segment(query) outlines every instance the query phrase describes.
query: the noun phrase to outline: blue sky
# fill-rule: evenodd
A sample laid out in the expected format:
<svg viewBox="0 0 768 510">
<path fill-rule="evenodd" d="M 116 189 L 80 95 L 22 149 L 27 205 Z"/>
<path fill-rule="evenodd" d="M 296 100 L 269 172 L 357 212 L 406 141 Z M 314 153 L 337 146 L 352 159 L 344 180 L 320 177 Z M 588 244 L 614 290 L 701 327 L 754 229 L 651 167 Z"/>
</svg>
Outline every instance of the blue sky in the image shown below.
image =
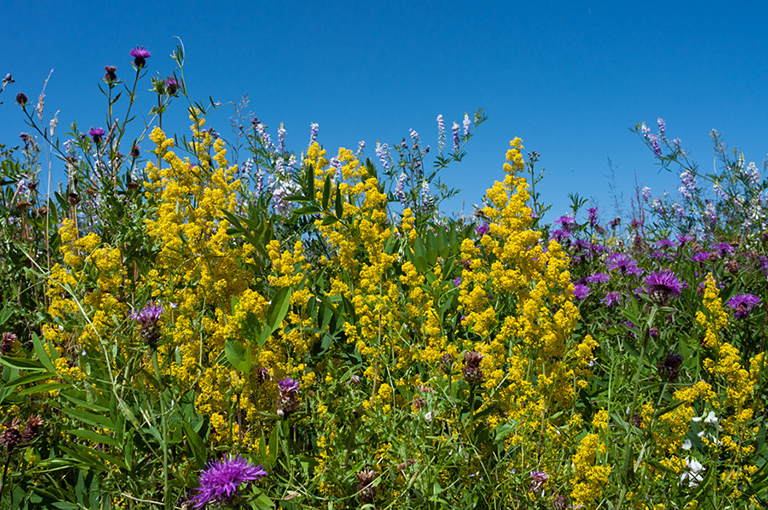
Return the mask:
<svg viewBox="0 0 768 510">
<path fill-rule="evenodd" d="M 139 44 L 152 51 L 137 117 L 139 125 L 153 102 L 148 76 L 167 77 L 175 67 L 169 56 L 181 37 L 186 49 L 185 77 L 192 99 L 234 102 L 248 93 L 251 111 L 267 124 L 274 139 L 280 123 L 284 121 L 289 149 L 300 151 L 308 145 L 310 122 L 319 123 L 319 140 L 330 153 L 340 146 L 355 148 L 362 139 L 372 160 L 376 140 L 394 145 L 415 128 L 424 142 L 436 147 L 436 116 L 443 113 L 447 126 L 482 106 L 489 117 L 470 142 L 465 160 L 446 169 L 442 180 L 463 191 L 447 208 L 468 213 L 501 173 L 509 140 L 519 135 L 527 150 L 536 150 L 546 171 L 540 190 L 545 203 L 555 204 L 548 220 L 567 210 L 569 191 L 595 199 L 607 219 L 615 215 L 608 179 L 610 157 L 626 213 L 637 182 L 650 186 L 655 194 L 678 187 L 675 175 L 659 174 L 652 155 L 628 128 L 643 120 L 655 129 L 657 116 L 666 119 L 669 138 L 678 137 L 703 169 L 713 168 L 709 131 L 714 128 L 761 168 L 768 149 L 768 109 L 764 85 L 768 80 L 768 37 L 763 25 L 768 9 L 763 3 L 677 2 L 669 4 L 607 1 L 535 2 L 294 2 L 93 2 L 1 1 L 0 19 L 7 20 L 0 74 L 12 73 L 15 80 L 0 97 L 0 143 L 17 144 L 19 131 L 29 131 L 13 98 L 24 91 L 34 104 L 51 69 L 55 69 L 46 90 L 46 118 L 60 109 L 58 133 L 62 137 L 74 119 L 82 130 L 104 125 L 105 100 L 97 88 L 105 65 L 116 65 L 119 78 L 133 77 L 128 52 Z M 163 124 L 170 133 L 189 133 L 184 104 L 177 100 Z M 209 118 L 209 125 L 227 137 L 232 107 L 224 106 Z M 61 165 L 54 164 L 54 179 L 61 179 Z"/>
</svg>

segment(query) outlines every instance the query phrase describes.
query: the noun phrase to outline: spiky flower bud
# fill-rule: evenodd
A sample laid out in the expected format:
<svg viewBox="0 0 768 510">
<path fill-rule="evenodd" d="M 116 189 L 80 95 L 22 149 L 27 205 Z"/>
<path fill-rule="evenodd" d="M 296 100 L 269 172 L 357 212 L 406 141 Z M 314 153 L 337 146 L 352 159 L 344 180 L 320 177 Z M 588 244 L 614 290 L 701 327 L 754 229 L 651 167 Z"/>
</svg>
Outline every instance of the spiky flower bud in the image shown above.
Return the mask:
<svg viewBox="0 0 768 510">
<path fill-rule="evenodd" d="M 480 363 L 484 359 L 484 355 L 475 351 L 465 353 L 464 357 L 465 361 L 465 366 L 462 370 L 462 374 L 466 382 L 471 385 L 475 385 L 481 383 L 484 377 L 483 371 L 480 367 Z"/>
<path fill-rule="evenodd" d="M 376 488 L 372 484 L 376 477 L 376 472 L 372 470 L 364 470 L 357 473 L 356 476 L 359 481 L 357 488 L 358 500 L 362 503 L 373 503 L 376 497 Z"/>
</svg>

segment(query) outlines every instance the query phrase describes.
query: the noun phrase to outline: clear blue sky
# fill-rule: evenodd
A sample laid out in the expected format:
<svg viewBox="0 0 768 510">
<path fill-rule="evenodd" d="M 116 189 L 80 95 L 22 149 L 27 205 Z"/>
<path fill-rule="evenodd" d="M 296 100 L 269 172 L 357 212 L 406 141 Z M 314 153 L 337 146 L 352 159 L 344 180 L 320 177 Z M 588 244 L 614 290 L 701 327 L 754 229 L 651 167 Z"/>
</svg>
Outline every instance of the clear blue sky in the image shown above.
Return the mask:
<svg viewBox="0 0 768 510">
<path fill-rule="evenodd" d="M 0 97 L 0 143 L 17 144 L 19 131 L 29 131 L 13 98 L 24 91 L 34 105 L 51 68 L 45 106 L 47 118 L 60 109 L 58 133 L 62 136 L 75 118 L 82 130 L 104 125 L 105 100 L 97 89 L 105 65 L 116 65 L 119 78 L 133 77 L 128 52 L 138 44 L 150 49 L 149 76 L 167 77 L 175 66 L 169 56 L 181 37 L 186 49 L 186 79 L 192 99 L 234 102 L 247 93 L 252 98 L 249 109 L 267 124 L 274 140 L 280 121 L 286 125 L 288 147 L 299 152 L 307 146 L 310 122 L 320 123 L 319 141 L 329 150 L 366 140 L 371 159 L 376 140 L 394 145 L 415 128 L 424 142 L 436 147 L 436 116 L 442 113 L 448 125 L 481 106 L 490 117 L 470 143 L 468 157 L 447 169 L 443 181 L 464 191 L 448 207 L 468 213 L 493 181 L 501 178 L 504 155 L 513 136 L 523 137 L 526 150 L 537 150 L 547 174 L 540 188 L 545 202 L 556 204 L 547 219 L 566 210 L 569 191 L 597 199 L 607 218 L 614 215 L 607 179 L 609 157 L 616 170 L 616 183 L 624 196 L 626 210 L 637 179 L 657 193 L 678 188 L 675 176 L 658 173 L 651 154 L 628 128 L 643 120 L 655 129 L 657 116 L 666 119 L 670 138 L 678 136 L 704 170 L 713 164 L 709 131 L 715 128 L 760 168 L 768 150 L 768 107 L 764 85 L 768 82 L 768 6 L 760 2 L 618 2 L 614 1 L 492 2 L 258 2 L 178 2 L 8 1 L 0 2 L 0 19 L 5 20 L 0 74 L 16 78 Z M 189 132 L 183 103 L 177 100 L 165 127 L 178 134 Z M 220 109 L 208 123 L 227 136 L 232 107 Z M 138 114 L 146 116 L 153 98 L 147 80 Z"/>
</svg>

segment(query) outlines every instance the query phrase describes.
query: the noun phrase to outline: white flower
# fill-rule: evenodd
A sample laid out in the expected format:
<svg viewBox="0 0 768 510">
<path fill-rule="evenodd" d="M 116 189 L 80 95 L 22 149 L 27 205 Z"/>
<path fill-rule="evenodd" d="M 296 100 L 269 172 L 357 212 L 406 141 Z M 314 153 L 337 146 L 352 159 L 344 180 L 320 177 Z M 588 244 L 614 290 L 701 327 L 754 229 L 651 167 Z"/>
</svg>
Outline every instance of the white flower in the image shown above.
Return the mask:
<svg viewBox="0 0 768 510">
<path fill-rule="evenodd" d="M 706 469 L 703 466 L 698 460 L 694 459 L 686 459 L 688 467 L 688 469 L 682 473 L 681 477 L 681 481 L 689 480 L 688 483 L 689 487 L 695 487 L 704 479 L 700 473 Z"/>
<path fill-rule="evenodd" d="M 690 450 L 692 446 L 692 444 L 690 440 L 688 439 L 686 439 L 682 445 L 682 449 L 685 450 Z"/>
<path fill-rule="evenodd" d="M 432 416 L 432 412 L 426 412 L 424 416 L 425 420 L 429 423 L 431 423 L 433 415 Z"/>
</svg>

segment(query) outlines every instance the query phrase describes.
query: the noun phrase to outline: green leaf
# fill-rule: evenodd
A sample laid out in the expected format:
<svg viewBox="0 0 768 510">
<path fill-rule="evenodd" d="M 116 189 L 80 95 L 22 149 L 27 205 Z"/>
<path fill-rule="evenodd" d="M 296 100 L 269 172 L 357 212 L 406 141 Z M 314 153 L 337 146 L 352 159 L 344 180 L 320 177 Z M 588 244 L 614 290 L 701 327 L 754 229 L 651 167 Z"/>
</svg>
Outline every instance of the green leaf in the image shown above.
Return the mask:
<svg viewBox="0 0 768 510">
<path fill-rule="evenodd" d="M 189 423 L 185 421 L 182 425 L 188 443 L 193 453 L 197 465 L 199 469 L 203 469 L 205 466 L 207 458 L 205 445 L 202 439 Z"/>
<path fill-rule="evenodd" d="M 19 392 L 17 396 L 24 396 L 39 393 L 60 390 L 64 388 L 68 388 L 71 386 L 66 383 L 44 383 L 26 389 Z"/>
<path fill-rule="evenodd" d="M 94 413 L 80 409 L 65 408 L 61 410 L 66 414 L 75 419 L 98 428 L 113 429 L 114 427 L 112 420 L 104 415 Z"/>
<path fill-rule="evenodd" d="M 335 203 L 335 209 L 336 217 L 340 219 L 342 218 L 343 214 L 343 208 L 340 188 L 337 188 L 336 192 Z"/>
<path fill-rule="evenodd" d="M 106 435 L 99 434 L 91 430 L 79 429 L 73 429 L 67 431 L 68 433 L 91 441 L 100 443 L 115 447 L 118 447 L 119 445 L 118 441 L 111 437 Z"/>
<path fill-rule="evenodd" d="M 322 226 L 326 226 L 334 224 L 340 220 L 337 217 L 333 216 L 328 216 L 323 219 L 323 220 L 321 224 Z"/>
<path fill-rule="evenodd" d="M 276 293 L 271 302 L 267 314 L 267 326 L 270 330 L 270 334 L 278 328 L 282 322 L 289 308 L 292 291 L 293 290 L 289 287 L 282 288 Z"/>
<path fill-rule="evenodd" d="M 239 343 L 228 339 L 225 344 L 225 354 L 232 367 L 244 374 L 250 373 L 252 361 L 251 349 L 250 346 L 244 347 Z"/>
<path fill-rule="evenodd" d="M 40 373 L 33 373 L 18 377 L 9 381 L 3 385 L 3 388 L 14 388 L 18 386 L 35 382 L 53 377 L 55 374 L 48 372 L 44 372 Z"/>
<path fill-rule="evenodd" d="M 32 338 L 33 346 L 36 354 L 41 363 L 52 373 L 56 373 L 54 366 L 51 359 L 45 349 L 37 334 L 33 333 Z"/>
<path fill-rule="evenodd" d="M 314 201 L 316 195 L 315 190 L 315 177 L 314 168 L 311 164 L 307 166 L 306 176 L 308 192 L 308 196 Z"/>
<path fill-rule="evenodd" d="M 324 183 L 322 201 L 322 209 L 327 211 L 329 206 L 330 197 L 332 180 L 331 179 L 331 173 L 327 173 Z"/>
<path fill-rule="evenodd" d="M 24 358 L 16 358 L 12 357 L 0 356 L 0 363 L 9 367 L 18 369 L 22 370 L 41 371 L 45 371 L 46 369 L 44 365 L 38 361 L 28 359 Z"/>
</svg>

